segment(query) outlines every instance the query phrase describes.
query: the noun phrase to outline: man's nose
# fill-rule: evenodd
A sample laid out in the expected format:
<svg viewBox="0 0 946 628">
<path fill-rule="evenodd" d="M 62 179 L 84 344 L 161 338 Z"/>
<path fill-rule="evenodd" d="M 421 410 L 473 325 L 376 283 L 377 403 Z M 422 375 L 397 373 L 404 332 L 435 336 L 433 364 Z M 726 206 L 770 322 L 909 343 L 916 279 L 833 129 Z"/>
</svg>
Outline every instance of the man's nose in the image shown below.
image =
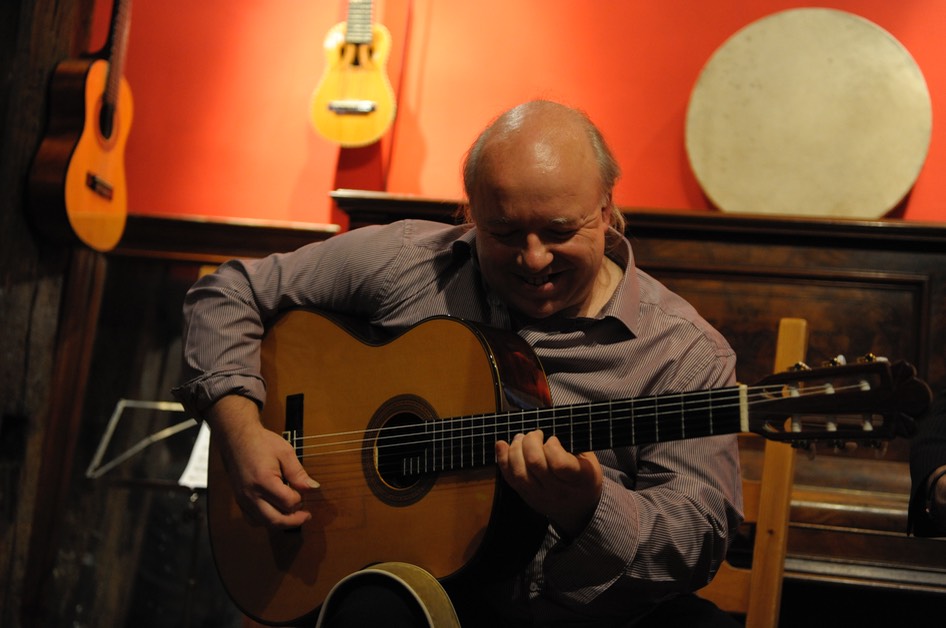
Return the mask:
<svg viewBox="0 0 946 628">
<path fill-rule="evenodd" d="M 551 252 L 545 242 L 536 234 L 528 234 L 520 251 L 520 264 L 527 269 L 535 271 L 539 271 L 547 267 L 551 261 L 552 257 Z"/>
</svg>

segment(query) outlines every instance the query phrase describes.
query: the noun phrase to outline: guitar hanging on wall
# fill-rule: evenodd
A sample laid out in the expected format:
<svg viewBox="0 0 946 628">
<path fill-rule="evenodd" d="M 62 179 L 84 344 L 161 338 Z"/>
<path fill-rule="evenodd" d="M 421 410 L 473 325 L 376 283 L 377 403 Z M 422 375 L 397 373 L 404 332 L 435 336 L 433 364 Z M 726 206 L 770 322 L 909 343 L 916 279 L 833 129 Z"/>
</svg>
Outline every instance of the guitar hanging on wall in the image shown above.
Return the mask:
<svg viewBox="0 0 946 628">
<path fill-rule="evenodd" d="M 95 250 L 108 251 L 116 246 L 124 231 L 127 212 L 127 192 L 125 180 L 124 151 L 132 120 L 132 97 L 129 85 L 122 75 L 130 25 L 132 0 L 114 0 L 108 39 L 102 50 L 88 57 L 63 60 L 54 70 L 50 88 L 50 113 L 47 131 L 33 162 L 29 175 L 30 217 L 39 232 L 58 242 L 73 242 L 76 238 Z"/>
<path fill-rule="evenodd" d="M 357 147 L 369 145 L 379 140 L 392 124 L 396 113 L 394 93 L 386 72 L 386 65 L 391 46 L 389 30 L 381 24 L 372 23 L 372 0 L 349 0 L 347 22 L 338 23 L 329 32 L 324 41 L 326 69 L 312 96 L 311 117 L 315 130 L 324 137 L 345 147 Z"/>
</svg>

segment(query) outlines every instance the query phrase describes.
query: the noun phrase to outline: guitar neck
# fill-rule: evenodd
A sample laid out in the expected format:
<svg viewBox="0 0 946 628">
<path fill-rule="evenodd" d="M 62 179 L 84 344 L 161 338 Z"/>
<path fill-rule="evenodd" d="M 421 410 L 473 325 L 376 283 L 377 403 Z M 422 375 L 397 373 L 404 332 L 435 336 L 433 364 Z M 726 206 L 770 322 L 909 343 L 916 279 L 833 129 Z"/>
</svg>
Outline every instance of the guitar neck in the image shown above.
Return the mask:
<svg viewBox="0 0 946 628">
<path fill-rule="evenodd" d="M 372 13 L 373 9 L 371 0 L 350 0 L 346 25 L 346 34 L 345 41 L 351 44 L 368 44 L 372 43 L 373 36 L 372 25 Z"/>
<path fill-rule="evenodd" d="M 516 434 L 542 429 L 546 436 L 557 436 L 565 449 L 573 453 L 618 447 L 649 444 L 747 431 L 746 425 L 747 405 L 745 385 L 714 390 L 599 402 L 460 417 L 425 423 L 424 447 L 401 461 L 402 472 L 406 475 L 474 468 L 495 463 L 495 443 L 500 440 L 510 441 Z"/>
<path fill-rule="evenodd" d="M 115 0 L 112 17 L 111 31 L 109 37 L 109 66 L 103 98 L 105 106 L 114 109 L 117 105 L 119 89 L 122 76 L 130 29 L 132 0 Z"/>
</svg>

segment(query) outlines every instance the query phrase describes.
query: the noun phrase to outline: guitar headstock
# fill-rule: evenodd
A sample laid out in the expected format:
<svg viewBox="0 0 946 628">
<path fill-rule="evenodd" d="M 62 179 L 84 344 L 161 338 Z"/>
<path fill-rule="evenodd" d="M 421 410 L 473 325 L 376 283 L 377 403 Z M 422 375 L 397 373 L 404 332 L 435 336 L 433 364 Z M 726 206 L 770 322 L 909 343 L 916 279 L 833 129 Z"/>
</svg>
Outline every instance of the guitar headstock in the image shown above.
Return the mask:
<svg viewBox="0 0 946 628">
<path fill-rule="evenodd" d="M 768 376 L 748 389 L 749 430 L 770 439 L 792 443 L 795 447 L 807 447 L 818 442 L 840 447 L 850 442 L 878 444 L 899 436 L 910 437 L 915 431 L 914 419 L 925 413 L 932 397 L 929 385 L 916 377 L 916 368 L 905 362 L 893 362 L 869 356 L 853 364 L 846 364 L 842 361 L 816 368 L 799 365 L 787 371 Z"/>
</svg>

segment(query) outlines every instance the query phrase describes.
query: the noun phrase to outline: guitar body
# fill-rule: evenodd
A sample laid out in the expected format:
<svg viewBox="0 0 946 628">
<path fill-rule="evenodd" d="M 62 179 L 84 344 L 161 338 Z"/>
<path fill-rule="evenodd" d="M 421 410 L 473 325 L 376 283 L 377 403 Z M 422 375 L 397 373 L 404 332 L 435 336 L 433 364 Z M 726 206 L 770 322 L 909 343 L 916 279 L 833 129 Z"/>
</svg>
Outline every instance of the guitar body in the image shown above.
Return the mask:
<svg viewBox="0 0 946 628">
<path fill-rule="evenodd" d="M 99 123 L 109 65 L 104 59 L 76 60 L 63 61 L 56 68 L 51 86 L 49 127 L 32 166 L 29 180 L 33 222 L 39 231 L 58 241 L 80 241 L 96 250 L 107 251 L 116 246 L 124 230 L 127 212 L 127 190 L 125 180 L 124 151 L 131 125 L 133 104 L 130 88 L 123 77 L 120 82 L 111 133 L 106 138 Z"/>
<path fill-rule="evenodd" d="M 346 40 L 346 22 L 332 27 L 324 41 L 324 51 L 326 58 L 326 69 L 313 94 L 311 108 L 312 123 L 317 132 L 326 138 L 345 147 L 361 147 L 378 141 L 392 124 L 396 113 L 395 97 L 386 70 L 391 44 L 390 32 L 381 24 L 371 24 L 371 43 L 353 43 Z"/>
<path fill-rule="evenodd" d="M 545 378 L 527 345 L 513 334 L 489 337 L 473 326 L 450 318 L 432 319 L 387 342 L 356 335 L 324 315 L 295 309 L 278 320 L 263 339 L 261 370 L 267 382 L 267 402 L 261 417 L 267 428 L 278 433 L 301 430 L 305 445 L 296 448 L 308 473 L 322 484 L 305 502 L 313 518 L 296 531 L 276 531 L 248 523 L 237 503 L 212 435 L 209 476 L 209 524 L 215 562 L 227 591 L 244 613 L 258 621 L 273 624 L 291 623 L 315 613 L 335 583 L 367 566 L 384 561 L 417 565 L 439 579 L 492 571 L 500 564 L 519 566 L 534 554 L 545 528 L 544 520 L 526 509 L 512 490 L 504 490 L 494 465 L 468 470 L 427 475 L 420 481 L 403 482 L 396 472 L 378 470 L 377 441 L 387 433 L 436 419 L 514 407 L 506 397 L 550 399 Z"/>
</svg>

